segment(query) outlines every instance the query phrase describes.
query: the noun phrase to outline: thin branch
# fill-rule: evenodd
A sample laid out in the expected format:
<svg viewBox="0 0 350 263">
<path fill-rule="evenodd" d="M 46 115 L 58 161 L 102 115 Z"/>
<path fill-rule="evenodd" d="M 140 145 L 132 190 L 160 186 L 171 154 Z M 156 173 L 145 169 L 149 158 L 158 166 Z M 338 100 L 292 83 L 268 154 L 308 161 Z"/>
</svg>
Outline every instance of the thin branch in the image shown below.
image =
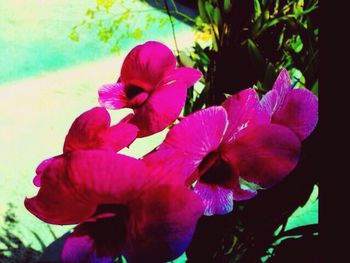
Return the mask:
<svg viewBox="0 0 350 263">
<path fill-rule="evenodd" d="M 176 38 L 174 25 L 171 14 L 170 15 L 170 10 L 168 5 L 167 0 L 164 0 L 164 2 L 167 12 L 171 25 L 173 38 L 174 40 L 175 46 L 177 53 L 177 60 L 180 65 L 181 62 L 179 56 L 180 54 Z M 176 10 L 176 7 L 175 8 Z"/>
</svg>

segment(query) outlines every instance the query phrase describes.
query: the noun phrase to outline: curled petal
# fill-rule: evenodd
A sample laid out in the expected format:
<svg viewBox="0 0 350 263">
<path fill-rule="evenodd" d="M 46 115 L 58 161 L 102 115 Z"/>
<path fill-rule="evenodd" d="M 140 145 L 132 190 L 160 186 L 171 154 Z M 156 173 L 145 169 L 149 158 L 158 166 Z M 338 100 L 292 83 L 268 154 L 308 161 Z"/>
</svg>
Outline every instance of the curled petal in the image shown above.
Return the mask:
<svg viewBox="0 0 350 263">
<path fill-rule="evenodd" d="M 127 146 L 131 144 L 135 139 L 139 130 L 135 125 L 121 121 L 117 124 L 113 126 L 112 126 L 103 134 L 104 142 L 104 147 L 100 147 L 106 149 L 111 148 L 115 151 L 117 152 Z"/>
<path fill-rule="evenodd" d="M 125 84 L 121 82 L 116 82 L 118 83 L 110 84 L 106 84 L 100 87 L 98 91 L 98 96 L 99 94 L 98 100 L 101 106 L 102 106 L 108 109 L 120 109 L 128 106 L 129 100 L 126 96 L 125 89 Z"/>
<path fill-rule="evenodd" d="M 66 136 L 64 146 L 64 152 L 82 149 L 89 149 L 98 148 L 102 143 L 103 138 L 99 135 L 109 128 L 111 119 L 108 113 L 104 108 L 100 107 L 96 107 L 83 113 L 77 118 L 75 120 L 71 126 L 67 135 Z"/>
<path fill-rule="evenodd" d="M 300 149 L 300 141 L 290 129 L 279 125 L 271 124 L 257 126 L 246 130 L 242 135 L 231 143 L 223 146 L 223 154 L 225 159 L 229 161 L 234 170 L 234 175 L 241 177 L 245 180 L 259 185 L 264 188 L 270 187 L 280 181 L 292 171 L 296 165 L 298 161 Z"/>
<path fill-rule="evenodd" d="M 59 157 L 58 156 L 56 157 L 49 158 L 41 162 L 36 169 L 36 174 L 33 179 L 33 184 L 38 187 L 42 186 L 41 185 L 41 176 L 43 172 L 46 168 L 47 167 L 53 162 L 55 162 L 55 159 Z"/>
<path fill-rule="evenodd" d="M 163 44 L 159 42 L 153 41 L 149 41 L 132 49 L 126 57 L 124 61 L 121 69 L 121 73 L 120 80 L 125 83 L 135 85 L 143 88 L 148 92 L 152 91 L 162 78 L 167 73 L 175 68 L 176 64 L 176 59 L 171 50 Z"/>
<path fill-rule="evenodd" d="M 192 237 L 197 221 L 203 212 L 203 206 L 199 197 L 192 191 L 182 186 L 176 185 L 158 185 L 157 187 L 144 192 L 136 202 L 131 203 L 129 208 L 130 214 L 130 218 L 128 222 L 127 241 L 122 253 L 126 258 L 129 263 L 138 262 L 151 262 L 158 263 L 172 260 L 180 256 L 186 249 Z"/>
<path fill-rule="evenodd" d="M 159 84 L 157 85 L 163 85 L 173 81 L 179 81 L 184 82 L 187 87 L 194 85 L 197 80 L 199 80 L 202 75 L 202 74 L 199 70 L 189 67 L 180 67 L 171 71 L 165 76 L 163 78 Z"/>
<path fill-rule="evenodd" d="M 93 150 L 89 151 L 75 151 L 67 155 L 60 156 L 55 158 L 41 171 L 40 178 L 41 183 L 39 191 L 37 195 L 31 198 L 26 198 L 25 205 L 28 210 L 43 221 L 54 224 L 75 224 L 88 219 L 95 212 L 97 205 L 107 203 L 124 204 L 137 197 L 146 182 L 146 173 L 142 162 L 130 157 L 119 155 L 109 151 L 104 151 Z"/>
<path fill-rule="evenodd" d="M 286 69 L 282 69 L 271 91 L 270 91 L 261 99 L 261 104 L 266 113 L 269 115 L 272 123 L 279 124 L 287 127 L 294 131 L 301 141 L 303 140 L 311 134 L 317 123 L 318 119 L 318 99 L 312 92 L 304 88 L 296 88 L 292 89 L 290 85 L 290 81 L 288 73 Z"/>
<path fill-rule="evenodd" d="M 150 135 L 160 131 L 164 129 L 168 126 L 174 122 L 179 115 L 185 101 L 186 96 L 186 92 L 187 86 L 182 82 L 177 81 L 165 85 L 157 89 L 141 107 L 134 109 L 135 114 L 129 122 L 137 126 L 140 130 L 137 137 L 142 137 Z"/>
<path fill-rule="evenodd" d="M 224 141 L 228 142 L 234 139 L 241 132 L 246 128 L 251 125 L 257 125 L 263 123 L 268 123 L 269 117 L 262 109 L 259 100 L 258 96 L 255 90 L 251 88 L 240 91 L 240 92 L 234 95 L 230 96 L 224 101 L 222 105 L 227 111 L 229 124 L 224 137 Z"/>
<path fill-rule="evenodd" d="M 316 96 L 310 91 L 304 88 L 297 88 L 291 90 L 286 97 L 283 104 L 280 108 L 272 117 L 272 123 L 274 123 L 286 126 L 293 130 L 299 138 L 300 140 L 304 140 L 305 138 L 309 136 L 314 129 L 317 123 L 318 119 L 318 101 Z"/>
<path fill-rule="evenodd" d="M 199 195 L 203 202 L 205 208 L 204 215 L 210 216 L 216 214 L 222 215 L 231 212 L 233 209 L 233 194 L 232 190 L 222 187 L 218 185 L 214 185 L 198 182 L 195 183 L 194 189 L 195 193 Z"/>
<path fill-rule="evenodd" d="M 37 195 L 31 198 L 26 198 L 24 203 L 26 208 L 33 214 L 45 222 L 55 224 L 72 224 L 77 223 L 89 217 L 95 210 L 95 200 L 90 200 L 87 202 L 77 196 L 77 194 L 74 188 L 70 187 L 69 183 L 69 178 L 66 167 L 66 161 L 61 155 L 52 159 L 48 165 L 40 172 L 40 189 Z"/>
<path fill-rule="evenodd" d="M 64 152 L 68 152 L 76 150 L 89 149 L 109 149 L 117 151 L 130 144 L 135 139 L 138 130 L 136 126 L 123 122 L 120 123 L 111 127 L 110 126 L 111 119 L 109 114 L 105 108 L 101 107 L 96 107 L 81 114 L 73 123 L 65 139 L 64 148 L 63 146 Z"/>
</svg>

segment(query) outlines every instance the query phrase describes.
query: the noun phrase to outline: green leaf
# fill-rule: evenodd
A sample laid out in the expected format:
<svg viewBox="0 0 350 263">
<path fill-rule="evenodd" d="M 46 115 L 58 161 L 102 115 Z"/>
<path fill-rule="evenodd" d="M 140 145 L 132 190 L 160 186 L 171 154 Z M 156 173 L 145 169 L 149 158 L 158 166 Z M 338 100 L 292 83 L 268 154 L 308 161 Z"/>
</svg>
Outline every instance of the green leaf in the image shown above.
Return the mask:
<svg viewBox="0 0 350 263">
<path fill-rule="evenodd" d="M 45 250 L 46 246 L 45 243 L 40 236 L 41 235 L 39 235 L 35 232 L 31 230 L 30 231 L 34 236 L 36 240 L 37 240 L 40 245 L 42 250 Z"/>
<path fill-rule="evenodd" d="M 88 8 L 87 10 L 86 8 L 85 15 L 89 17 L 91 18 L 89 19 L 93 19 L 95 14 L 95 11 L 90 8 Z"/>
<path fill-rule="evenodd" d="M 283 44 L 285 31 L 285 27 L 284 26 L 278 37 L 278 49 L 279 49 L 281 48 Z"/>
<path fill-rule="evenodd" d="M 255 22 L 257 18 L 260 17 L 262 12 L 261 13 L 261 8 L 259 0 L 254 0 L 254 14 L 253 19 Z"/>
<path fill-rule="evenodd" d="M 265 72 L 265 61 L 261 53 L 255 44 L 251 39 L 247 39 L 247 44 L 249 55 L 253 64 L 255 65 L 256 69 L 259 72 Z"/>
<path fill-rule="evenodd" d="M 263 29 L 266 29 L 275 25 L 283 21 L 289 20 L 290 19 L 295 17 L 292 15 L 287 15 L 285 16 L 280 17 L 276 18 L 273 18 L 266 21 L 263 25 Z"/>
<path fill-rule="evenodd" d="M 220 28 L 222 24 L 222 19 L 220 11 L 221 10 L 217 7 L 216 6 L 213 12 L 213 19 L 214 23 L 219 27 L 217 28 Z"/>
<path fill-rule="evenodd" d="M 105 43 L 111 38 L 113 34 L 113 30 L 112 27 L 108 28 L 104 27 L 100 27 L 98 31 L 98 35 L 101 41 Z"/>
<path fill-rule="evenodd" d="M 311 88 L 311 90 L 317 97 L 318 95 L 318 80 L 316 80 L 313 84 Z"/>
<path fill-rule="evenodd" d="M 271 62 L 269 62 L 266 68 L 263 84 L 263 89 L 265 90 L 269 90 L 271 89 L 274 82 L 277 77 L 277 71 L 276 69 Z"/>
<path fill-rule="evenodd" d="M 210 4 L 207 0 L 205 3 L 205 7 L 206 13 L 208 16 L 210 20 L 210 22 L 213 22 L 213 16 L 214 8 L 211 3 Z"/>
<path fill-rule="evenodd" d="M 260 31 L 262 22 L 262 16 L 259 16 L 254 23 L 251 30 L 251 35 L 254 36 Z"/>
<path fill-rule="evenodd" d="M 198 0 L 198 5 L 199 15 L 203 22 L 207 23 L 209 22 L 206 12 L 205 7 L 204 0 Z"/>
<path fill-rule="evenodd" d="M 193 67 L 195 63 L 191 58 L 190 56 L 185 53 L 185 52 L 181 50 L 179 53 L 179 57 L 180 61 L 183 66 Z"/>
<path fill-rule="evenodd" d="M 96 0 L 97 7 L 98 6 L 103 6 L 106 10 L 107 12 L 110 8 L 113 4 L 114 4 L 115 0 Z"/>
<path fill-rule="evenodd" d="M 307 202 L 303 207 L 299 207 L 289 218 L 286 225 L 285 231 L 301 226 L 306 225 L 313 224 L 317 224 L 318 222 L 318 187 L 316 184 L 313 191 L 310 196 L 308 201 Z"/>
<path fill-rule="evenodd" d="M 78 33 L 74 30 L 73 30 L 69 33 L 69 37 L 72 41 L 77 42 L 79 41 L 79 37 Z"/>
<path fill-rule="evenodd" d="M 131 34 L 130 32 L 130 36 L 136 40 L 137 40 L 141 39 L 142 35 L 142 32 L 141 28 L 136 28 Z"/>
<path fill-rule="evenodd" d="M 302 50 L 303 46 L 303 43 L 301 38 L 300 35 L 295 36 L 293 37 L 293 41 L 291 42 L 291 46 L 296 53 L 298 53 Z"/>
<path fill-rule="evenodd" d="M 231 0 L 224 0 L 223 5 L 223 9 L 224 13 L 228 13 L 230 12 L 232 7 Z"/>
<path fill-rule="evenodd" d="M 279 235 L 284 237 L 289 236 L 297 236 L 314 234 L 319 232 L 319 227 L 317 223 L 315 224 L 309 224 L 305 225 L 290 229 L 290 230 L 282 232 L 282 233 Z"/>
<path fill-rule="evenodd" d="M 111 52 L 114 52 L 119 55 L 121 51 L 120 47 L 118 43 L 115 43 L 110 49 Z"/>
</svg>

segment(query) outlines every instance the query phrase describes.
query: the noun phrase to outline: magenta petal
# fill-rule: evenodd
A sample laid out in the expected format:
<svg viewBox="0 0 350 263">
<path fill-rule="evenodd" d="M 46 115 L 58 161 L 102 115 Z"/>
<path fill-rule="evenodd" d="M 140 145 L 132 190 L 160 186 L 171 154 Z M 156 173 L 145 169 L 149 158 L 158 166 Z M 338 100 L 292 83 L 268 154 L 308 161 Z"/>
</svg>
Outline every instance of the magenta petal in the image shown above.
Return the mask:
<svg viewBox="0 0 350 263">
<path fill-rule="evenodd" d="M 163 85 L 168 83 L 172 81 L 180 81 L 185 83 L 187 87 L 194 85 L 197 80 L 199 80 L 202 75 L 201 71 L 198 70 L 190 67 L 179 67 L 170 72 L 165 76 L 163 78 L 159 84 L 159 85 Z"/>
<path fill-rule="evenodd" d="M 285 98 L 291 89 L 290 79 L 289 76 L 288 71 L 284 68 L 282 68 L 273 86 L 271 91 L 264 95 L 261 101 L 262 106 L 266 111 L 270 117 L 281 107 L 285 99 Z"/>
<path fill-rule="evenodd" d="M 265 111 L 269 114 L 272 123 L 283 125 L 293 130 L 299 138 L 301 140 L 303 140 L 311 134 L 317 123 L 318 119 L 318 99 L 312 92 L 304 88 L 296 88 L 292 89 L 290 85 L 290 81 L 288 73 L 286 69 L 282 69 L 274 85 L 272 90 L 267 93 L 261 100 L 261 104 Z"/>
<path fill-rule="evenodd" d="M 107 130 L 103 136 L 104 138 L 105 144 L 107 144 L 105 148 L 109 148 L 107 147 L 110 146 L 114 149 L 113 150 L 117 152 L 125 147 L 130 145 L 134 140 L 136 137 L 139 130 L 135 125 L 122 121 L 117 124 L 113 126 L 112 126 Z"/>
<path fill-rule="evenodd" d="M 45 222 L 55 224 L 72 224 L 77 223 L 89 217 L 95 210 L 95 201 L 90 199 L 88 203 L 78 199 L 75 189 L 71 188 L 68 182 L 69 178 L 66 168 L 66 160 L 61 156 L 57 157 L 51 159 L 53 160 L 40 172 L 40 188 L 38 194 L 34 197 L 25 199 L 25 207 L 33 214 Z"/>
<path fill-rule="evenodd" d="M 108 113 L 105 108 L 101 107 L 95 107 L 83 113 L 77 118 L 75 120 L 71 126 L 67 135 L 65 139 L 64 148 L 63 146 L 64 152 L 76 150 L 81 149 L 92 149 L 97 148 L 103 143 L 103 139 L 100 135 L 110 126 L 110 117 Z"/>
<path fill-rule="evenodd" d="M 291 89 L 291 85 L 290 78 L 288 72 L 285 68 L 282 68 L 272 88 L 272 90 L 276 90 L 279 95 L 279 97 L 283 99 L 289 91 Z"/>
<path fill-rule="evenodd" d="M 275 111 L 276 107 L 278 106 L 279 102 L 278 103 L 279 97 L 278 92 L 275 90 L 271 90 L 264 95 L 261 100 L 261 105 L 263 109 L 270 118 Z"/>
<path fill-rule="evenodd" d="M 216 214 L 222 215 L 231 212 L 233 208 L 233 195 L 232 190 L 222 187 L 218 185 L 213 185 L 197 182 L 194 187 L 195 192 L 202 200 L 205 207 L 204 215 L 210 216 Z"/>
<path fill-rule="evenodd" d="M 106 109 L 102 107 L 96 107 L 81 114 L 73 123 L 66 137 L 63 149 L 65 153 L 76 150 L 89 149 L 103 149 L 117 151 L 129 145 L 136 137 L 138 129 L 137 127 L 122 120 L 119 124 L 110 127 L 110 116 Z"/>
<path fill-rule="evenodd" d="M 155 88 L 155 87 L 167 72 L 174 69 L 176 65 L 176 59 L 171 50 L 163 44 L 159 42 L 149 41 L 141 45 L 136 46 L 129 52 L 124 61 L 121 70 L 121 74 L 120 78 L 122 82 L 135 85 L 143 88 L 148 92 Z"/>
<path fill-rule="evenodd" d="M 157 263 L 170 261 L 180 256 L 186 249 L 193 235 L 197 221 L 203 212 L 203 206 L 199 197 L 192 191 L 182 186 L 176 185 L 157 185 L 157 187 L 144 192 L 140 197 L 140 199 L 130 204 L 129 208 L 130 214 L 130 218 L 128 222 L 127 236 L 127 241 L 122 253 L 126 258 L 129 263 L 142 262 L 152 262 Z"/>
<path fill-rule="evenodd" d="M 228 145 L 225 145 L 223 152 L 225 159 L 229 160 L 231 165 L 235 169 L 234 174 L 249 182 L 255 183 L 265 188 L 270 187 L 280 181 L 292 171 L 296 165 L 298 161 L 300 149 L 300 141 L 294 133 L 289 129 L 279 125 L 272 124 L 258 126 L 248 129 L 238 138 Z"/>
<path fill-rule="evenodd" d="M 104 151 L 93 150 L 89 151 L 75 151 L 70 154 L 68 170 L 70 176 L 69 183 L 74 187 L 79 189 L 79 193 L 88 197 L 96 199 L 99 204 L 104 203 L 124 204 L 137 197 L 147 181 L 147 177 L 146 170 L 142 161 L 136 159 L 128 156 Z"/>
<path fill-rule="evenodd" d="M 152 152 L 148 154 L 142 159 L 146 166 L 147 166 L 148 170 L 152 171 L 152 177 L 158 177 L 158 182 L 167 182 L 170 180 L 174 183 L 184 184 L 185 182 L 194 171 L 199 164 L 200 161 L 197 158 L 193 159 L 186 155 L 182 154 L 177 150 L 163 144 L 160 149 Z"/>
<path fill-rule="evenodd" d="M 227 126 L 227 114 L 224 108 L 220 106 L 214 106 L 196 112 L 183 118 L 180 122 L 172 127 L 168 133 L 163 143 L 170 146 L 188 156 L 193 158 L 197 158 L 200 160 L 208 153 L 217 149 L 222 141 L 222 138 Z"/>
<path fill-rule="evenodd" d="M 240 92 L 234 95 L 230 96 L 224 101 L 222 105 L 227 111 L 229 124 L 224 137 L 224 141 L 228 142 L 234 139 L 241 132 L 246 128 L 251 125 L 255 125 L 264 123 L 268 123 L 270 117 L 263 111 L 259 101 L 259 98 L 255 90 L 251 88 L 240 91 Z"/>
<path fill-rule="evenodd" d="M 227 126 L 227 112 L 220 106 L 214 106 L 196 112 L 183 118 L 180 122 L 172 127 L 169 131 L 163 143 L 159 146 L 157 150 L 144 157 L 144 161 L 149 168 L 155 173 L 176 175 L 175 180 L 179 180 L 183 183 L 195 170 L 206 155 L 213 151 L 217 150 L 222 140 L 223 135 Z"/>
<path fill-rule="evenodd" d="M 314 129 L 317 123 L 318 119 L 318 100 L 316 96 L 310 91 L 304 88 L 297 88 L 290 90 L 285 99 L 282 106 L 280 108 L 272 117 L 272 123 L 274 123 L 286 126 L 293 130 L 299 138 L 300 140 L 304 140 L 305 138 L 309 136 Z"/>
<path fill-rule="evenodd" d="M 65 263 L 82 262 L 111 263 L 115 257 L 119 255 L 121 249 L 125 241 L 125 223 L 119 217 L 114 217 L 86 223 L 78 225 L 65 241 L 63 247 L 61 254 L 61 260 Z"/>
<path fill-rule="evenodd" d="M 124 204 L 137 197 L 147 181 L 147 176 L 142 162 L 136 159 L 118 154 L 108 151 L 78 151 L 72 152 L 66 156 L 60 156 L 55 158 L 50 164 L 45 167 L 40 176 L 41 184 L 38 194 L 34 197 L 25 200 L 25 205 L 28 210 L 43 221 L 54 224 L 75 224 L 88 219 L 95 212 L 97 205 L 107 203 Z"/>
<path fill-rule="evenodd" d="M 116 82 L 118 83 L 110 84 L 106 84 L 100 87 L 98 91 L 99 98 L 98 99 L 100 105 L 108 109 L 118 109 L 122 108 L 127 107 L 128 103 L 128 98 L 126 97 L 125 90 L 125 84 L 121 82 Z"/>
<path fill-rule="evenodd" d="M 141 107 L 134 109 L 135 116 L 130 120 L 130 123 L 135 124 L 140 130 L 137 137 L 142 137 L 150 135 L 160 131 L 164 129 L 168 126 L 174 122 L 179 115 L 184 104 L 186 96 L 186 85 L 182 82 L 173 82 L 158 88 Z"/>
<path fill-rule="evenodd" d="M 55 157 L 49 158 L 41 162 L 36 169 L 36 174 L 34 178 L 33 179 L 33 184 L 38 187 L 42 186 L 41 185 L 41 176 L 44 170 L 53 162 L 55 162 L 55 159 L 59 156 Z"/>
</svg>

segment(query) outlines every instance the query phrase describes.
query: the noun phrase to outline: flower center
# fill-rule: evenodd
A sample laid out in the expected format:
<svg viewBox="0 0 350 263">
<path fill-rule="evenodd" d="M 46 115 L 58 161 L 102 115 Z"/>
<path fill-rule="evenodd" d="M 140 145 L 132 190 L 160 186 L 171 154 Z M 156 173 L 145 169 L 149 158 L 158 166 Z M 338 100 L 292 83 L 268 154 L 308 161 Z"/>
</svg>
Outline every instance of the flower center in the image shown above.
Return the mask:
<svg viewBox="0 0 350 263">
<path fill-rule="evenodd" d="M 126 240 L 126 228 L 127 222 L 128 210 L 126 205 L 102 204 L 97 207 L 92 219 L 84 222 L 84 229 L 94 241 L 94 245 L 97 255 L 113 254 L 113 251 L 121 249 L 124 244 Z"/>
<path fill-rule="evenodd" d="M 141 87 L 134 85 L 130 84 L 132 85 L 128 85 L 125 90 L 126 97 L 131 100 L 132 99 L 138 95 L 143 92 L 146 92 Z"/>
<path fill-rule="evenodd" d="M 130 84 L 132 85 L 128 85 L 125 90 L 125 95 L 129 101 L 127 106 L 133 109 L 140 107 L 147 99 L 148 99 L 149 95 L 145 90 L 138 86 L 134 85 Z"/>
<path fill-rule="evenodd" d="M 201 169 L 201 166 L 206 166 L 206 170 L 202 172 L 199 179 L 200 182 L 210 184 L 224 184 L 230 181 L 231 176 L 232 172 L 229 165 L 223 160 L 218 156 L 214 159 L 216 160 L 210 162 L 211 154 L 210 152 L 203 160 L 198 168 Z"/>
</svg>

